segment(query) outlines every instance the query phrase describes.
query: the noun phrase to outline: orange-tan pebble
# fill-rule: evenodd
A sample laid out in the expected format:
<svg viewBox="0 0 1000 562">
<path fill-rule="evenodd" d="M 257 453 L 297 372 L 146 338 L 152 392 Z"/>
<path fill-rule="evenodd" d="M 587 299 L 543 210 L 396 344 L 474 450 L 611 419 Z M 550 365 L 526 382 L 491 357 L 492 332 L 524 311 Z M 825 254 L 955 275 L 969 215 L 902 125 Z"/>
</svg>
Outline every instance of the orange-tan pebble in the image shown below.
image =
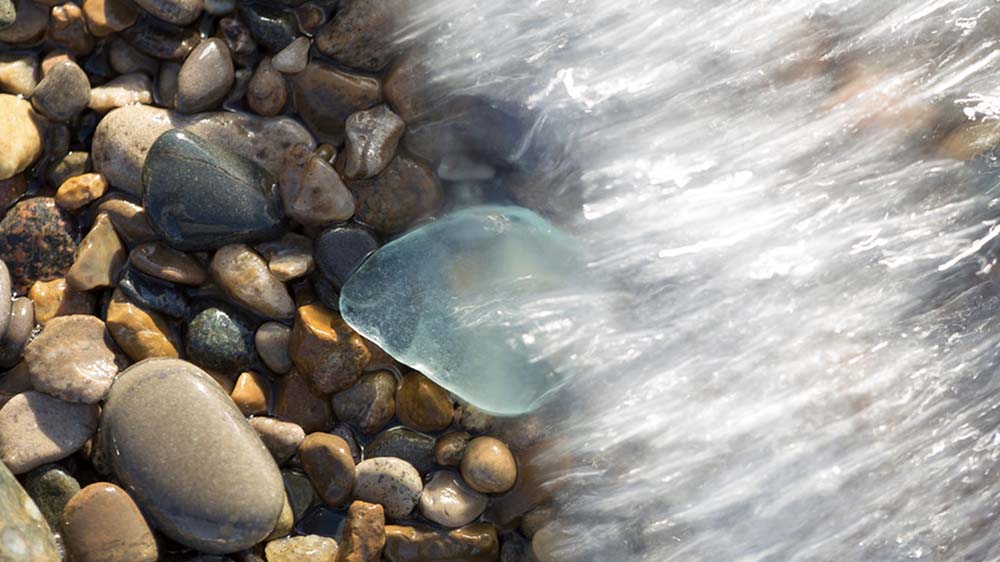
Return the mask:
<svg viewBox="0 0 1000 562">
<path fill-rule="evenodd" d="M 55 196 L 56 203 L 65 210 L 76 211 L 103 196 L 108 189 L 109 185 L 104 175 L 99 173 L 87 173 L 67 179 L 60 185 Z"/>
</svg>

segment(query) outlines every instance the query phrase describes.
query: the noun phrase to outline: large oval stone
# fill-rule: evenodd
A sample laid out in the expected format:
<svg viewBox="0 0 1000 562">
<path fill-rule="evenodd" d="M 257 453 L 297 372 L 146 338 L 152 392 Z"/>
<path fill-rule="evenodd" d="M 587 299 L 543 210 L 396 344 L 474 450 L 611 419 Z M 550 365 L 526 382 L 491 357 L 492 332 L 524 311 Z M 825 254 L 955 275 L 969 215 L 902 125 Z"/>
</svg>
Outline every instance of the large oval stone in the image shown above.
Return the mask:
<svg viewBox="0 0 1000 562">
<path fill-rule="evenodd" d="M 277 465 L 255 432 L 220 386 L 206 373 L 190 363 L 176 359 L 150 359 L 136 364 L 122 373 L 112 386 L 102 415 L 101 430 L 111 468 L 123 485 L 152 518 L 160 531 L 178 542 L 207 553 L 227 553 L 247 548 L 263 540 L 272 530 L 281 512 L 284 500 L 283 482 Z"/>
<path fill-rule="evenodd" d="M 149 150 L 143 170 L 143 203 L 153 226 L 172 247 L 184 250 L 201 250 L 217 248 L 232 243 L 261 241 L 279 237 L 283 231 L 283 214 L 273 178 L 262 168 L 250 160 L 185 131 L 175 129 L 162 134 Z"/>
</svg>

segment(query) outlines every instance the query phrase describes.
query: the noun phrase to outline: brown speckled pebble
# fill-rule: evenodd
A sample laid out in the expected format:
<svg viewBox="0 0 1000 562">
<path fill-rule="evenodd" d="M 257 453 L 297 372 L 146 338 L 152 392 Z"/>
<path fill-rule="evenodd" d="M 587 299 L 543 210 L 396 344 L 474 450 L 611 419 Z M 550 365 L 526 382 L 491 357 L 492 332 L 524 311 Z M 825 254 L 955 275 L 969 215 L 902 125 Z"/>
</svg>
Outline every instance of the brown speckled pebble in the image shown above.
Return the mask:
<svg viewBox="0 0 1000 562">
<path fill-rule="evenodd" d="M 385 543 L 385 521 L 384 510 L 381 505 L 358 501 L 354 501 L 350 506 L 341 537 L 340 550 L 338 554 L 337 562 L 378 562 Z"/>
<path fill-rule="evenodd" d="M 102 321 L 94 316 L 73 315 L 56 318 L 50 321 L 36 338 L 29 343 L 25 351 L 25 360 L 30 372 L 34 388 L 67 401 L 91 404 L 101 401 L 107 393 L 118 370 L 111 337 Z"/>
<path fill-rule="evenodd" d="M 55 196 L 55 200 L 58 205 L 68 211 L 75 211 L 102 197 L 109 187 L 107 180 L 101 173 L 87 173 L 82 175 L 71 177 L 61 184 Z"/>
<path fill-rule="evenodd" d="M 402 526 L 392 525 L 386 526 L 386 545 L 383 556 L 390 562 L 422 562 L 435 561 L 496 562 L 499 555 L 499 546 L 495 527 L 489 524 L 477 523 L 453 530 L 434 529 L 422 526 Z"/>
<path fill-rule="evenodd" d="M 460 463 L 471 437 L 469 433 L 463 431 L 447 433 L 438 438 L 434 448 L 435 460 L 439 465 L 446 466 L 458 466 Z"/>
<path fill-rule="evenodd" d="M 357 465 L 355 474 L 354 497 L 369 502 L 382 504 L 387 516 L 393 518 L 403 518 L 410 514 L 417 504 L 423 487 L 419 473 L 412 465 L 400 459 L 392 457 L 380 457 L 365 460 Z"/>
<path fill-rule="evenodd" d="M 313 386 L 321 393 L 335 392 L 348 388 L 356 382 L 362 370 L 371 361 L 371 354 L 362 338 L 348 326 L 340 316 L 319 304 L 311 304 L 298 308 L 289 343 L 289 354 L 298 371 L 308 378 Z"/>
<path fill-rule="evenodd" d="M 210 269 L 213 277 L 217 284 L 231 299 L 262 317 L 274 319 L 291 319 L 295 312 L 295 304 L 283 283 L 270 272 L 264 259 L 245 244 L 233 244 L 219 248 L 212 260 Z"/>
<path fill-rule="evenodd" d="M 275 116 L 281 112 L 287 101 L 288 91 L 284 76 L 274 69 L 269 58 L 264 58 L 258 64 L 248 84 L 246 95 L 246 101 L 251 110 L 262 116 Z"/>
</svg>

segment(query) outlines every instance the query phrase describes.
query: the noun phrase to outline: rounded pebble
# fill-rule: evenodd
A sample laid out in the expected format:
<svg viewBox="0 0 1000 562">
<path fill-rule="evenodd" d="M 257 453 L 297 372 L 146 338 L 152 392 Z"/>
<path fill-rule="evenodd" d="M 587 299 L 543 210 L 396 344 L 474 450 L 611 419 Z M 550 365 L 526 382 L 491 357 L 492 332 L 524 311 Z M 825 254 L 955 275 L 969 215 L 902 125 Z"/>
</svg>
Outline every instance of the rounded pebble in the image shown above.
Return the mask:
<svg viewBox="0 0 1000 562">
<path fill-rule="evenodd" d="M 447 428 L 451 423 L 454 407 L 452 400 L 448 392 L 423 375 L 412 371 L 404 376 L 396 393 L 396 413 L 400 420 L 407 426 L 420 431 L 438 431 Z"/>
<path fill-rule="evenodd" d="M 157 562 L 159 555 L 157 544 L 152 531 L 138 507 L 125 490 L 113 484 L 102 482 L 89 485 L 81 490 L 67 503 L 62 516 L 62 523 L 59 528 L 69 555 L 76 562 Z"/>
<path fill-rule="evenodd" d="M 210 270 L 218 286 L 234 301 L 260 316 L 273 319 L 291 319 L 295 312 L 295 304 L 283 283 L 272 274 L 263 258 L 245 244 L 235 244 L 220 248 L 212 259 Z"/>
<path fill-rule="evenodd" d="M 68 211 L 76 211 L 102 197 L 109 187 L 107 180 L 101 173 L 86 173 L 81 175 L 69 178 L 61 184 L 55 196 L 55 201 L 59 206 Z"/>
<path fill-rule="evenodd" d="M 371 361 L 371 354 L 364 340 L 346 324 L 339 315 L 318 304 L 311 304 L 298 308 L 289 343 L 289 354 L 293 363 L 300 373 L 306 376 L 317 390 L 323 394 L 343 390 L 353 385 L 361 375 L 361 370 Z"/>
<path fill-rule="evenodd" d="M 251 78 L 247 88 L 246 101 L 251 110 L 262 116 L 274 116 L 279 114 L 285 106 L 288 97 L 287 88 L 284 77 L 273 67 L 270 58 L 264 58 L 258 64 Z"/>
<path fill-rule="evenodd" d="M 35 327 L 34 302 L 28 297 L 18 297 L 12 302 L 9 325 L 0 343 L 0 367 L 10 367 L 20 358 L 27 343 Z"/>
<path fill-rule="evenodd" d="M 255 335 L 255 344 L 257 351 L 265 365 L 275 373 L 284 374 L 291 370 L 292 362 L 288 355 L 288 344 L 290 337 L 291 329 L 284 325 L 276 322 L 265 322 L 258 329 Z"/>
<path fill-rule="evenodd" d="M 32 95 L 32 105 L 40 113 L 56 121 L 68 121 L 86 108 L 90 100 L 91 89 L 87 75 L 78 65 L 72 62 L 63 62 L 52 68 L 44 77 L 35 89 Z"/>
<path fill-rule="evenodd" d="M 47 281 L 64 276 L 72 264 L 77 244 L 76 228 L 71 216 L 57 206 L 53 198 L 37 197 L 19 202 L 9 211 L 0 223 L 0 257 L 9 267 L 14 289 L 24 293 L 37 280 Z M 0 106 L 0 116 L 4 112 Z"/>
<path fill-rule="evenodd" d="M 253 332 L 247 319 L 237 313 L 217 307 L 212 307 L 199 312 L 191 321 L 188 326 L 185 349 L 190 360 L 203 367 L 233 376 L 253 365 L 256 354 L 253 344 Z"/>
<path fill-rule="evenodd" d="M 434 449 L 435 461 L 442 466 L 459 466 L 468 444 L 471 439 L 471 435 L 463 431 L 458 432 L 453 432 L 444 434 L 437 439 Z"/>
<path fill-rule="evenodd" d="M 137 269 L 151 276 L 173 283 L 194 286 L 201 285 L 208 281 L 209 276 L 207 270 L 196 260 L 187 254 L 174 249 L 160 242 L 150 242 L 136 246 L 129 255 L 129 260 Z"/>
<path fill-rule="evenodd" d="M 162 316 L 153 310 L 147 310 L 131 300 L 121 288 L 121 284 L 112 294 L 107 310 L 106 319 L 109 331 L 115 341 L 134 362 L 155 357 L 178 357 L 179 345 L 170 326 Z"/>
<path fill-rule="evenodd" d="M 203 9 L 203 0 L 133 0 L 137 5 L 151 14 L 164 21 L 178 25 L 186 25 L 191 23 L 199 17 Z"/>
<path fill-rule="evenodd" d="M 482 436 L 470 441 L 461 463 L 461 474 L 470 487 L 479 492 L 489 494 L 496 494 L 505 492 L 515 485 L 517 474 L 516 460 L 505 443 L 492 437 Z"/>
<path fill-rule="evenodd" d="M 77 480 L 61 466 L 54 464 L 39 467 L 24 475 L 22 481 L 24 488 L 42 513 L 51 529 L 58 530 L 62 513 L 65 506 L 74 495 L 80 491 L 80 486 Z"/>
<path fill-rule="evenodd" d="M 25 170 L 38 159 L 42 152 L 45 135 L 44 120 L 35 112 L 30 102 L 8 94 L 0 94 L 0 180 L 6 180 Z"/>
<path fill-rule="evenodd" d="M 230 394 L 231 398 L 244 415 L 255 415 L 267 413 L 269 398 L 269 383 L 263 375 L 251 371 L 247 371 L 240 374 Z"/>
<path fill-rule="evenodd" d="M 229 48 L 222 39 L 212 38 L 203 41 L 190 53 L 181 68 L 178 77 L 175 105 L 176 109 L 185 113 L 195 113 L 215 107 L 225 99 L 233 83 L 235 72 Z"/>
<path fill-rule="evenodd" d="M 363 374 L 359 380 L 351 387 L 334 395 L 332 399 L 332 405 L 337 418 L 353 424 L 366 433 L 374 433 L 380 430 L 392 419 L 396 411 L 396 378 L 391 372 L 383 371 Z"/>
<path fill-rule="evenodd" d="M 432 475 L 422 491 L 419 502 L 421 513 L 430 520 L 445 527 L 453 528 L 462 526 L 472 522 L 482 514 L 488 502 L 488 497 L 473 490 L 462 481 L 458 474 L 450 471 L 441 471 Z"/>
<path fill-rule="evenodd" d="M 250 425 L 254 428 L 269 451 L 279 465 L 283 464 L 294 455 L 306 435 L 303 429 L 296 424 L 267 417 L 258 417 L 250 418 Z"/>
<path fill-rule="evenodd" d="M 353 196 L 344 184 L 331 164 L 314 153 L 304 145 L 298 145 L 290 148 L 286 153 L 282 171 L 280 177 L 280 193 L 286 214 L 295 221 L 307 226 L 321 226 L 349 219 L 355 213 L 355 204 Z"/>
<path fill-rule="evenodd" d="M 354 489 L 354 497 L 366 501 L 380 504 L 384 507 L 386 515 L 393 518 L 402 518 L 410 514 L 418 502 L 423 485 L 419 474 L 412 465 L 398 458 L 382 457 L 362 461 L 357 465 Z"/>
<path fill-rule="evenodd" d="M 67 282 L 72 289 L 80 291 L 90 291 L 95 289 L 111 287 L 116 283 L 127 256 L 125 249 L 108 216 L 101 214 L 95 221 L 91 229 L 78 246 L 73 263 L 66 275 Z"/>
<path fill-rule="evenodd" d="M 304 70 L 308 62 L 309 51 L 311 43 L 308 37 L 298 37 L 273 57 L 272 62 L 273 68 L 284 74 L 296 74 Z"/>
<path fill-rule="evenodd" d="M 298 448 L 298 455 L 304 469 L 321 500 L 328 506 L 335 507 L 343 505 L 350 496 L 355 480 L 355 464 L 346 441 L 335 435 L 317 432 L 307 435 Z"/>
<path fill-rule="evenodd" d="M 93 313 L 94 299 L 89 293 L 76 291 L 69 288 L 65 278 L 59 278 L 51 281 L 36 281 L 31 287 L 28 295 L 34 304 L 35 318 L 39 324 L 45 325 L 54 318 L 76 314 L 87 315 Z"/>
</svg>

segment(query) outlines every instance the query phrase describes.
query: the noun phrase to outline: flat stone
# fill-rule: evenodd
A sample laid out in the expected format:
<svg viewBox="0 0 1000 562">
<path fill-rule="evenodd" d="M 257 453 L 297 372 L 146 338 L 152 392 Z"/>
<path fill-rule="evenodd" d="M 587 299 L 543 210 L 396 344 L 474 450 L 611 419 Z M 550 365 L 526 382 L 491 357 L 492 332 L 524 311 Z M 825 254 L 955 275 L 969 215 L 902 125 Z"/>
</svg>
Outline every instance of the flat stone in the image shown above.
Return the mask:
<svg viewBox="0 0 1000 562">
<path fill-rule="evenodd" d="M 279 6 L 274 6 L 264 2 L 240 2 L 237 7 L 238 13 L 246 24 L 256 41 L 271 53 L 277 53 L 286 47 L 296 38 L 296 22 L 293 14 L 284 10 Z"/>
<path fill-rule="evenodd" d="M 29 97 L 37 85 L 38 67 L 38 61 L 33 55 L 3 54 L 0 58 L 0 92 Z"/>
<path fill-rule="evenodd" d="M 46 35 L 53 41 L 66 47 L 77 54 L 84 55 L 90 53 L 94 46 L 94 39 L 87 28 L 85 17 L 79 6 L 71 1 L 64 4 L 53 6 L 50 13 L 49 24 Z"/>
<path fill-rule="evenodd" d="M 0 463 L 0 511 L 5 515 L 0 520 L 0 536 L 5 537 L 0 543 L 0 558 L 11 561 L 40 562 L 60 562 L 62 558 L 55 544 L 53 536 L 41 512 L 8 469 Z"/>
<path fill-rule="evenodd" d="M 311 43 L 308 37 L 298 37 L 273 57 L 272 64 L 274 69 L 284 74 L 296 74 L 304 70 L 308 62 L 309 51 Z"/>
<path fill-rule="evenodd" d="M 294 455 L 306 435 L 302 428 L 294 423 L 282 421 L 273 418 L 256 416 L 250 419 L 250 423 L 278 464 L 282 465 Z"/>
<path fill-rule="evenodd" d="M 310 380 L 311 384 L 321 393 L 329 393 L 347 389 L 356 382 L 362 370 L 370 361 L 371 355 L 364 342 L 337 314 L 318 304 L 311 304 L 298 308 L 289 344 L 289 354 L 297 370 Z"/>
<path fill-rule="evenodd" d="M 186 319 L 192 315 L 192 309 L 189 300 L 183 291 L 173 284 L 144 274 L 132 267 L 126 267 L 123 272 L 119 281 L 118 287 L 126 297 L 142 307 L 173 318 Z"/>
<path fill-rule="evenodd" d="M 118 367 L 111 337 L 102 321 L 94 316 L 73 315 L 56 318 L 48 322 L 42 331 L 25 349 L 25 360 L 30 372 L 34 388 L 66 401 L 93 404 L 103 399 L 118 371 Z"/>
<path fill-rule="evenodd" d="M 153 229 L 146 212 L 141 206 L 121 198 L 109 198 L 98 204 L 98 212 L 107 214 L 119 235 L 130 245 L 136 244 L 152 240 L 158 236 Z"/>
<path fill-rule="evenodd" d="M 34 304 L 35 318 L 40 325 L 45 325 L 54 318 L 72 315 L 88 315 L 93 313 L 94 305 L 94 298 L 91 294 L 70 289 L 64 278 L 58 278 L 51 281 L 37 281 L 32 285 L 28 295 Z"/>
<path fill-rule="evenodd" d="M 14 0 L 16 15 L 13 23 L 0 31 L 0 43 L 12 44 L 31 43 L 40 38 L 48 25 L 49 11 L 32 0 Z M 0 110 L 0 115 L 4 114 Z"/>
<path fill-rule="evenodd" d="M 79 66 L 72 62 L 63 62 L 48 72 L 35 89 L 32 95 L 32 104 L 35 110 L 55 121 L 68 121 L 86 108 L 90 100 L 91 89 L 87 76 Z"/>
<path fill-rule="evenodd" d="M 309 238 L 295 233 L 288 233 L 280 239 L 256 245 L 256 250 L 267 260 L 269 269 L 274 276 L 284 283 L 307 275 L 313 271 L 315 264 L 313 257 L 313 244 Z"/>
<path fill-rule="evenodd" d="M 296 145 L 288 149 L 280 177 L 280 194 L 286 214 L 298 223 L 308 226 L 323 226 L 328 224 L 347 220 L 354 214 L 355 204 L 353 196 L 344 184 L 331 164 L 314 153 L 306 145 Z"/>
<path fill-rule="evenodd" d="M 60 528 L 66 549 L 72 560 L 83 562 L 156 562 L 160 556 L 153 532 L 135 503 L 125 490 L 111 483 L 102 482 L 88 485 L 72 498 L 66 506 Z"/>
<path fill-rule="evenodd" d="M 367 444 L 364 453 L 366 459 L 385 457 L 394 457 L 407 461 L 421 474 L 425 474 L 433 468 L 434 462 L 434 450 L 435 442 L 433 438 L 404 427 L 394 427 L 380 433 Z"/>
<path fill-rule="evenodd" d="M 0 341 L 0 367 L 9 367 L 16 363 L 21 356 L 25 347 L 31 336 L 35 326 L 34 305 L 31 299 L 26 297 L 18 297 L 12 302 L 9 324 L 3 337 Z"/>
<path fill-rule="evenodd" d="M 384 427 L 395 416 L 396 404 L 395 400 L 396 386 L 396 378 L 390 371 L 382 371 L 363 374 L 353 386 L 332 396 L 332 406 L 338 419 L 353 424 L 366 433 L 375 433 Z"/>
<path fill-rule="evenodd" d="M 143 171 L 143 204 L 154 228 L 171 246 L 183 250 L 204 250 L 241 242 L 253 242 L 276 238 L 284 232 L 283 215 L 270 177 L 267 172 L 251 161 L 211 143 L 191 133 L 175 129 L 162 134 L 150 150 Z"/>
<path fill-rule="evenodd" d="M 129 0 L 84 0 L 82 5 L 83 13 L 86 18 L 88 28 L 95 37 L 102 37 L 125 30 L 135 24 L 139 14 Z"/>
<path fill-rule="evenodd" d="M 139 72 L 134 72 L 117 77 L 98 87 L 92 89 L 88 106 L 91 110 L 101 113 L 105 113 L 113 109 L 128 105 L 153 103 L 153 84 L 151 80 L 146 74 Z"/>
<path fill-rule="evenodd" d="M 271 370 L 279 374 L 287 373 L 293 366 L 288 354 L 288 347 L 291 331 L 287 326 L 276 322 L 266 322 L 259 327 L 255 335 L 255 347 L 265 365 Z"/>
<path fill-rule="evenodd" d="M 342 71 L 331 65 L 318 62 L 310 62 L 303 71 L 293 76 L 291 80 L 294 106 L 300 116 L 317 138 L 338 146 L 343 139 L 346 120 L 354 112 L 373 107 L 381 101 L 380 85 L 375 79 Z"/>
<path fill-rule="evenodd" d="M 258 415 L 267 413 L 269 400 L 269 381 L 262 375 L 252 371 L 245 371 L 239 375 L 233 389 L 230 393 L 230 397 L 244 415 Z"/>
<path fill-rule="evenodd" d="M 175 61 L 183 60 L 202 39 L 196 29 L 180 27 L 160 20 L 149 15 L 142 15 L 136 24 L 121 32 L 120 36 L 139 51 L 151 57 L 162 60 Z"/>
<path fill-rule="evenodd" d="M 298 456 L 303 468 L 313 485 L 320 499 L 328 506 L 335 507 L 343 505 L 350 496 L 355 478 L 355 465 L 348 444 L 340 437 L 326 433 L 316 432 L 308 434 L 298 447 Z"/>
<path fill-rule="evenodd" d="M 107 179 L 100 173 L 86 173 L 81 175 L 68 178 L 60 185 L 55 197 L 55 202 L 62 208 L 68 211 L 76 211 L 80 209 L 103 196 L 109 186 Z"/>
<path fill-rule="evenodd" d="M 122 267 L 126 261 L 127 255 L 124 247 L 107 215 L 100 214 L 96 219 L 91 229 L 81 242 L 76 251 L 74 261 L 66 276 L 66 280 L 72 289 L 80 291 L 89 291 L 100 288 L 107 288 L 116 284 Z"/>
<path fill-rule="evenodd" d="M 346 121 L 346 145 L 341 155 L 344 160 L 344 176 L 350 179 L 367 179 L 375 176 L 384 170 L 392 160 L 405 129 L 405 124 L 401 118 L 390 110 L 386 105 L 380 105 L 371 109 L 354 113 Z"/>
<path fill-rule="evenodd" d="M 439 530 L 421 526 L 408 526 L 386 525 L 386 546 L 382 555 L 390 562 L 427 562 L 437 560 L 460 560 L 464 562 L 496 562 L 499 555 L 499 545 L 495 529 L 492 525 L 480 523 L 453 530 Z"/>
<path fill-rule="evenodd" d="M 68 403 L 38 391 L 29 391 L 14 396 L 0 410 L 0 459 L 14 474 L 21 474 L 48 463 L 65 458 L 77 450 L 91 437 L 97 426 L 97 406 L 90 404 Z"/>
<path fill-rule="evenodd" d="M 205 373 L 190 363 L 175 359 L 151 359 L 132 366 L 118 377 L 106 401 L 101 421 L 101 431 L 109 444 L 108 457 L 115 474 L 165 535 L 181 543 L 206 553 L 216 554 L 249 548 L 270 534 L 280 514 L 284 501 L 283 483 L 276 464 L 250 425 L 222 389 Z"/>
<path fill-rule="evenodd" d="M 385 521 L 384 510 L 381 505 L 368 503 L 361 501 L 353 501 L 349 508 L 343 531 L 337 562 L 379 562 L 385 543 Z"/>
<path fill-rule="evenodd" d="M 14 289 L 23 293 L 37 280 L 47 281 L 65 275 L 73 261 L 73 255 L 76 249 L 76 227 L 71 217 L 57 206 L 53 198 L 37 197 L 21 201 L 10 210 L 0 222 L 0 257 L 9 267 Z"/>
<path fill-rule="evenodd" d="M 470 523 L 479 517 L 487 507 L 488 497 L 473 490 L 465 484 L 457 473 L 449 471 L 441 471 L 433 474 L 422 491 L 419 502 L 421 513 L 428 519 L 444 527 L 453 528 L 460 527 Z"/>
<path fill-rule="evenodd" d="M 315 535 L 307 535 L 278 539 L 268 542 L 265 548 L 265 554 L 268 562 L 335 562 L 337 558 L 338 545 L 334 539 Z"/>
<path fill-rule="evenodd" d="M 480 436 L 470 441 L 464 455 L 460 466 L 462 476 L 471 488 L 479 492 L 489 494 L 496 494 L 505 492 L 511 489 L 516 481 L 517 473 L 517 464 L 515 459 L 506 444 L 495 438 L 487 436 Z"/>
<path fill-rule="evenodd" d="M 247 87 L 246 101 L 251 110 L 260 115 L 268 117 L 278 115 L 283 110 L 288 98 L 288 89 L 284 77 L 273 67 L 270 59 L 265 57 L 258 64 Z"/>
<path fill-rule="evenodd" d="M 35 469 L 23 476 L 22 481 L 25 490 L 35 503 L 51 529 L 59 529 L 61 517 L 64 507 L 76 493 L 80 491 L 80 485 L 72 475 L 59 465 L 49 464 Z"/>
<path fill-rule="evenodd" d="M 217 38 L 211 38 L 203 41 L 191 52 L 180 69 L 175 100 L 176 109 L 185 113 L 196 113 L 218 106 L 229 92 L 234 80 L 234 66 L 229 50 L 225 42 Z"/>
<path fill-rule="evenodd" d="M 161 134 L 173 128 L 185 129 L 232 152 L 251 159 L 276 177 L 281 169 L 284 153 L 289 146 L 301 143 L 311 147 L 316 145 L 310 134 L 295 120 L 287 117 L 266 119 L 247 114 L 230 112 L 212 112 L 190 116 L 174 111 L 142 105 L 132 105 L 110 111 L 101 121 L 94 134 L 92 152 L 95 169 L 105 174 L 112 186 L 138 195 L 142 190 L 141 172 L 150 147 Z"/>
<path fill-rule="evenodd" d="M 185 253 L 176 250 L 161 242 L 151 242 L 138 245 L 129 254 L 130 263 L 145 274 L 173 283 L 192 286 L 197 286 L 206 283 L 209 278 L 208 271 L 196 259 Z"/>
<path fill-rule="evenodd" d="M 188 327 L 186 338 L 186 352 L 189 359 L 204 368 L 232 376 L 252 367 L 256 358 L 256 353 L 253 343 L 254 332 L 248 319 L 234 311 L 217 307 L 210 307 L 199 312 L 191 321 Z"/>
<path fill-rule="evenodd" d="M 367 459 L 357 465 L 355 474 L 354 497 L 363 501 L 381 504 L 389 518 L 403 518 L 410 514 L 418 502 L 422 487 L 420 475 L 414 467 L 402 459 L 387 457 Z"/>
<path fill-rule="evenodd" d="M 295 313 L 295 304 L 283 283 L 271 273 L 264 259 L 245 244 L 232 244 L 221 248 L 216 252 L 212 260 L 210 269 L 215 282 L 226 294 L 232 300 L 256 314 L 265 318 L 276 319 L 291 319 Z"/>
<path fill-rule="evenodd" d="M 305 432 L 309 433 L 328 430 L 333 423 L 332 412 L 329 401 L 326 397 L 316 394 L 303 376 L 293 370 L 279 380 L 274 414 L 279 418 L 300 425 Z"/>
<path fill-rule="evenodd" d="M 347 181 L 347 185 L 355 197 L 357 208 L 355 213 L 358 220 L 382 233 L 400 233 L 419 219 L 429 216 L 439 209 L 443 201 L 443 191 L 433 171 L 424 164 L 406 156 L 400 155 L 391 161 L 387 167 L 372 179 Z"/>
<path fill-rule="evenodd" d="M 0 180 L 6 180 L 25 170 L 38 159 L 42 151 L 45 135 L 44 120 L 34 110 L 29 102 L 9 94 L 0 94 Z"/>
<path fill-rule="evenodd" d="M 377 2 L 362 0 L 342 0 L 336 13 L 329 23 L 320 30 L 316 37 L 316 45 L 320 52 L 348 66 L 371 72 L 376 72 L 382 69 L 400 49 L 396 40 L 397 26 L 397 18 L 405 14 L 408 7 L 406 0 L 385 0 Z"/>
<path fill-rule="evenodd" d="M 128 298 L 121 289 L 115 289 L 109 302 L 106 316 L 108 329 L 118 346 L 134 361 L 157 357 L 177 358 L 180 347 L 167 321 L 155 311 L 145 309 Z"/>
<path fill-rule="evenodd" d="M 192 23 L 201 15 L 203 8 L 203 0 L 134 0 L 137 5 L 151 14 L 156 17 L 167 22 L 178 25 L 186 25 Z"/>
<path fill-rule="evenodd" d="M 402 423 L 413 429 L 420 431 L 439 431 L 448 427 L 451 423 L 454 410 L 454 405 L 448 392 L 419 373 L 411 372 L 403 377 L 396 394 L 396 413 Z"/>
<path fill-rule="evenodd" d="M 336 226 L 325 230 L 316 240 L 315 258 L 318 266 L 324 277 L 336 286 L 341 287 L 367 257 L 379 248 L 380 244 L 373 234 L 365 228 L 354 226 Z"/>
<path fill-rule="evenodd" d="M 434 457 L 437 464 L 444 466 L 456 467 L 460 464 L 471 437 L 469 433 L 462 431 L 447 433 L 439 437 L 435 443 L 434 450 Z"/>
</svg>

